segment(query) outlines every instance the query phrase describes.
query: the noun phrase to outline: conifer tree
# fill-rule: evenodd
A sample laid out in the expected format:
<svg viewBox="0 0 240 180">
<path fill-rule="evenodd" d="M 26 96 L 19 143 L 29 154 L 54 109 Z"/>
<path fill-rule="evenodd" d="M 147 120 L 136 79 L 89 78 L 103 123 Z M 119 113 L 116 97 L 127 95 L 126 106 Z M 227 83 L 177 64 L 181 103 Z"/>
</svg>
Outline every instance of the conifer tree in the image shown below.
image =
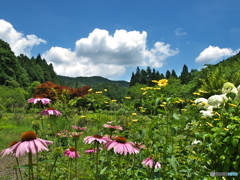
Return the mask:
<svg viewBox="0 0 240 180">
<path fill-rule="evenodd" d="M 188 70 L 188 68 L 184 63 L 183 69 L 181 73 L 180 78 L 182 84 L 187 84 L 189 82 L 190 78 L 190 74 Z"/>
</svg>

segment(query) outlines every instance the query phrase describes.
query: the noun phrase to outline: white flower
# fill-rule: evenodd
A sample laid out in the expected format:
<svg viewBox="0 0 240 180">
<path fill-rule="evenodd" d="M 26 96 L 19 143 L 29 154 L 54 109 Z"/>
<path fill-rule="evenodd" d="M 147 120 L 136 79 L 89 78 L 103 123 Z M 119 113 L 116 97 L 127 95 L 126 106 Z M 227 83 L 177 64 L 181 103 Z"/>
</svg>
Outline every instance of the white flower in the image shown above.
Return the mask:
<svg viewBox="0 0 240 180">
<path fill-rule="evenodd" d="M 229 93 L 233 93 L 237 94 L 237 92 L 238 92 L 236 87 L 235 87 L 233 83 L 228 82 L 224 84 L 222 89 L 222 93 L 225 94 Z"/>
<path fill-rule="evenodd" d="M 213 106 L 208 106 L 206 110 L 207 111 L 213 111 Z"/>
<path fill-rule="evenodd" d="M 228 99 L 225 94 L 221 94 L 223 95 L 214 95 L 208 98 L 208 103 L 209 105 L 214 107 L 218 107 L 226 102 Z"/>
<path fill-rule="evenodd" d="M 195 139 L 191 144 L 193 145 L 201 143 L 201 142 L 202 141 L 198 140 Z"/>
<path fill-rule="evenodd" d="M 238 93 L 237 94 L 234 100 L 240 100 L 240 84 L 237 88 Z"/>
<path fill-rule="evenodd" d="M 213 111 L 209 111 L 201 110 L 200 112 L 202 115 L 202 117 L 207 117 L 205 118 L 209 117 L 212 118 L 213 114 L 214 115 Z"/>
<path fill-rule="evenodd" d="M 202 108 L 207 109 L 209 105 L 208 102 L 209 101 L 205 98 L 197 98 L 194 102 L 196 103 L 198 108 Z"/>
</svg>

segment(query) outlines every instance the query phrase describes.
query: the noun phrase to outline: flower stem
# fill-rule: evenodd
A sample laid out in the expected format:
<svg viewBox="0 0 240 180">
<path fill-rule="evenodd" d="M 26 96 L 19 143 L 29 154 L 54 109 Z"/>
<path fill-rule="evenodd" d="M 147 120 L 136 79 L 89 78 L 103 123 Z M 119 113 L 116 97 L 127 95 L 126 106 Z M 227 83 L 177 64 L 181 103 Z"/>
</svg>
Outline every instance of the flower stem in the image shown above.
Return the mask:
<svg viewBox="0 0 240 180">
<path fill-rule="evenodd" d="M 155 167 L 155 166 L 157 162 L 154 161 L 153 165 L 152 166 L 151 170 L 149 174 L 149 179 L 152 179 L 153 174 Z"/>
<path fill-rule="evenodd" d="M 95 145 L 96 143 L 96 179 L 98 180 L 99 178 L 99 171 L 98 166 L 99 162 L 98 158 L 99 160 L 99 144 L 96 140 Z"/>
<path fill-rule="evenodd" d="M 77 166 L 78 168 L 77 164 L 78 160 L 77 155 L 77 140 L 75 140 L 75 177 L 79 176 L 78 175 L 78 169 Z"/>
<path fill-rule="evenodd" d="M 121 167 L 120 162 L 121 155 L 118 155 L 118 179 L 120 179 L 120 165 Z"/>
<path fill-rule="evenodd" d="M 29 169 L 29 180 L 34 180 L 33 172 L 33 168 L 32 157 L 32 153 L 29 152 L 28 155 Z"/>
<path fill-rule="evenodd" d="M 18 168 L 19 173 L 21 180 L 23 179 L 22 176 L 20 168 Z M 19 162 L 17 157 L 16 160 L 17 164 L 19 167 Z"/>
<path fill-rule="evenodd" d="M 54 168 L 57 160 L 59 158 L 57 157 L 56 156 L 54 163 L 50 172 L 48 180 L 52 179 L 51 178 L 51 175 Z"/>
</svg>

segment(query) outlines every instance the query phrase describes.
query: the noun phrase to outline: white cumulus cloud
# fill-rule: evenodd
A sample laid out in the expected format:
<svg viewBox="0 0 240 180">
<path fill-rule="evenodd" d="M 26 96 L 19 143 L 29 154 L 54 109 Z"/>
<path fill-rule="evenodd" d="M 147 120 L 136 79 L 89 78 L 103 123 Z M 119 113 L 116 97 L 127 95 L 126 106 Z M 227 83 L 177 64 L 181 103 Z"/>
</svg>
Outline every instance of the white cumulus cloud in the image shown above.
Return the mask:
<svg viewBox="0 0 240 180">
<path fill-rule="evenodd" d="M 9 44 L 12 50 L 15 54 L 15 55 L 24 54 L 28 56 L 31 56 L 31 51 L 33 47 L 33 46 L 38 45 L 41 43 L 46 43 L 46 41 L 40 38 L 39 38 L 35 35 L 29 35 L 23 36 L 25 35 L 21 33 L 16 31 L 10 23 L 2 19 L 0 19 L 0 38 Z"/>
<path fill-rule="evenodd" d="M 195 62 L 200 63 L 212 63 L 217 61 L 218 60 L 223 60 L 223 58 L 231 56 L 236 54 L 239 50 L 237 50 L 235 51 L 230 48 L 220 48 L 217 46 L 209 46 L 209 47 L 203 50 L 195 60 Z"/>
<path fill-rule="evenodd" d="M 116 30 L 112 36 L 107 30 L 99 29 L 94 29 L 87 38 L 82 38 L 76 41 L 74 50 L 58 47 L 53 47 L 42 55 L 47 61 L 52 63 L 57 74 L 62 75 L 75 77 L 78 76 L 88 76 L 97 75 L 112 78 L 116 78 L 124 74 L 127 66 L 141 66 L 162 67 L 168 57 L 176 55 L 179 51 L 170 48 L 170 44 L 166 44 L 162 42 L 156 42 L 151 50 L 147 48 L 147 34 L 144 30 L 143 32 L 136 31 Z"/>
</svg>

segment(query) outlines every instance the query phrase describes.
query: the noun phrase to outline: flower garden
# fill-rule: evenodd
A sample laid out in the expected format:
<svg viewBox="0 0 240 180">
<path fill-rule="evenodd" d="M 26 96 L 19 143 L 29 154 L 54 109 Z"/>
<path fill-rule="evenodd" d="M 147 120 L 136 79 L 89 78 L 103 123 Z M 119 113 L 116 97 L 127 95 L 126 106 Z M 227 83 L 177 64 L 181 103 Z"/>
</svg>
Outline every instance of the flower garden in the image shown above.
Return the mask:
<svg viewBox="0 0 240 180">
<path fill-rule="evenodd" d="M 238 179 L 240 159 L 240 114 L 240 88 L 229 82 L 223 84 L 221 93 L 206 98 L 206 91 L 200 90 L 194 93 L 195 99 L 187 99 L 165 95 L 164 89 L 168 84 L 167 79 L 152 81 L 157 84 L 152 87 L 142 87 L 136 95 L 126 97 L 120 102 L 103 96 L 105 90 L 101 92 L 90 89 L 91 104 L 84 104 L 85 97 L 66 100 L 65 94 L 53 102 L 50 98 L 39 97 L 31 98 L 25 101 L 32 105 L 26 112 L 21 112 L 24 117 L 19 121 L 17 114 L 5 113 L 1 118 L 0 134 L 11 134 L 2 145 L 1 157 L 10 156 L 16 158 L 16 164 L 12 167 L 16 172 L 15 176 L 19 179 L 36 179 L 67 180 L 94 179 L 98 180 L 119 179 L 127 180 L 154 179 L 164 180 L 169 179 Z M 233 176 L 214 176 L 212 172 L 234 172 Z M 27 159 L 27 164 L 20 164 L 17 159 L 25 155 Z M 18 128 L 18 133 L 13 132 Z"/>
</svg>

